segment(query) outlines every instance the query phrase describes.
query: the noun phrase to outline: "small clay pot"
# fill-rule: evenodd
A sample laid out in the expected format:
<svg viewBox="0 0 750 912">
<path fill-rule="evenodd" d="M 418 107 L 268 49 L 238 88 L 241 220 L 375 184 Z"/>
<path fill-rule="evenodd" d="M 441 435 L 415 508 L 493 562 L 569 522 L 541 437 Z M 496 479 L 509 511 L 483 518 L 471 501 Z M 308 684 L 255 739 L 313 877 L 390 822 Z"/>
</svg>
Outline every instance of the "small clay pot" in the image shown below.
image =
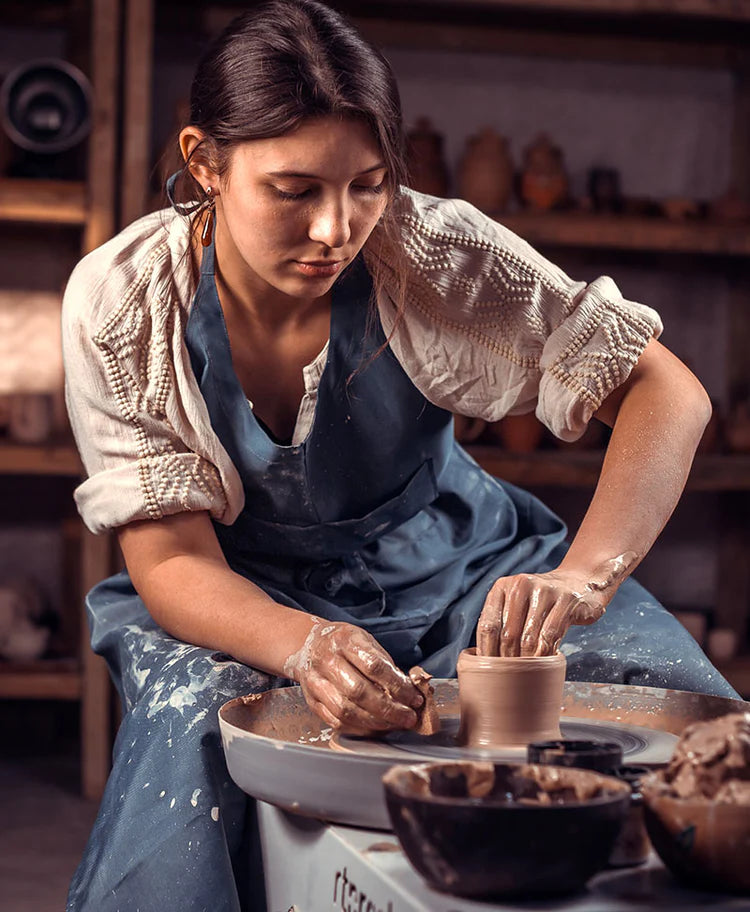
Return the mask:
<svg viewBox="0 0 750 912">
<path fill-rule="evenodd" d="M 544 437 L 545 427 L 536 417 L 534 411 L 518 415 L 509 415 L 487 426 L 487 436 L 496 441 L 508 452 L 515 453 L 530 453 L 538 449 Z"/>
<path fill-rule="evenodd" d="M 51 395 L 42 393 L 34 393 L 22 394 L 13 394 L 11 402 L 10 421 L 9 429 L 11 438 L 18 443 L 33 444 L 43 443 L 51 436 L 53 429 L 53 404 Z"/>
<path fill-rule="evenodd" d="M 549 137 L 543 134 L 524 149 L 524 165 L 520 183 L 520 196 L 523 204 L 533 210 L 550 210 L 564 205 L 568 199 L 569 184 L 561 149 L 552 143 Z"/>
<path fill-rule="evenodd" d="M 407 136 L 407 162 L 409 178 L 409 186 L 418 191 L 433 196 L 444 197 L 448 195 L 449 183 L 448 170 L 443 151 L 443 136 L 435 130 L 428 117 L 419 117 L 415 127 Z"/>
<path fill-rule="evenodd" d="M 469 443 L 474 441 L 482 434 L 486 427 L 486 423 L 483 419 L 454 414 L 454 433 L 456 440 L 462 443 Z"/>
<path fill-rule="evenodd" d="M 478 135 L 469 138 L 461 160 L 458 173 L 459 193 L 462 198 L 485 212 L 501 212 L 506 209 L 512 192 L 514 170 L 506 139 L 490 128 L 484 128 Z"/>
<path fill-rule="evenodd" d="M 566 667 L 565 657 L 560 653 L 551 656 L 533 657 L 506 657 L 477 655 L 475 647 L 460 652 L 457 666 L 460 712 L 458 743 L 466 746 L 484 748 L 524 745 L 534 741 L 560 739 L 559 721 Z"/>
</svg>

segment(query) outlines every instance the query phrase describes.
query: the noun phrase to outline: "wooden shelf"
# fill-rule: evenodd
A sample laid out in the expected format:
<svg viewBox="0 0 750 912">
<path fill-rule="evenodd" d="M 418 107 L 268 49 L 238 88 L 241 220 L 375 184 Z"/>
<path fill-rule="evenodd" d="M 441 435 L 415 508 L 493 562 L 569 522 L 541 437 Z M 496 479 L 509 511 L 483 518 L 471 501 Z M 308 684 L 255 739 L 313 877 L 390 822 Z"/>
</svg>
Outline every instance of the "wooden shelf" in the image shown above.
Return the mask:
<svg viewBox="0 0 750 912">
<path fill-rule="evenodd" d="M 36 661 L 20 662 L 0 661 L 0 698 L 79 700 L 82 694 L 82 676 L 79 665 L 74 659 L 41 659 Z"/>
<path fill-rule="evenodd" d="M 750 21 L 750 3 L 735 0 L 471 0 L 471 6 L 494 10 L 516 10 L 596 15 L 617 17 L 638 15 L 676 19 L 713 19 L 732 22 Z M 453 7 L 465 5 L 443 0 L 411 0 L 411 7 Z"/>
<path fill-rule="evenodd" d="M 41 445 L 25 445 L 5 443 L 0 445 L 0 474 L 45 475 L 76 477 L 82 475 L 83 469 L 76 449 L 71 444 Z"/>
<path fill-rule="evenodd" d="M 543 450 L 525 454 L 511 453 L 490 445 L 470 445 L 465 448 L 479 464 L 492 475 L 522 487 L 538 487 L 551 486 L 593 488 L 597 483 L 603 459 L 603 451 L 594 450 L 586 451 Z M 697 457 L 688 480 L 687 489 L 691 491 L 731 491 L 750 490 L 750 456 L 740 455 L 706 454 Z"/>
<path fill-rule="evenodd" d="M 710 255 L 750 257 L 750 223 L 716 223 L 700 220 L 670 221 L 666 219 L 625 216 L 613 216 L 574 212 L 556 212 L 544 213 L 518 212 L 491 216 L 533 245 L 588 248 L 599 248 Z"/>
<path fill-rule="evenodd" d="M 86 188 L 84 182 L 32 179 L 0 178 L 0 221 L 5 221 L 83 226 L 88 218 Z"/>
</svg>

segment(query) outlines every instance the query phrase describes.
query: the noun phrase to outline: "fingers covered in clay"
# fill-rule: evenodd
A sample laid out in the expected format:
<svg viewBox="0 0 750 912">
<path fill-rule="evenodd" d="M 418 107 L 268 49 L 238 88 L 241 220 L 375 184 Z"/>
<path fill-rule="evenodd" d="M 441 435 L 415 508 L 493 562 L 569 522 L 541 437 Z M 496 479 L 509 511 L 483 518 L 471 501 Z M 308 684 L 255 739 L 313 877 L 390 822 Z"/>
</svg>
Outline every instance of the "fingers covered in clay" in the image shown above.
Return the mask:
<svg viewBox="0 0 750 912">
<path fill-rule="evenodd" d="M 307 703 L 329 725 L 353 734 L 365 734 L 393 729 L 412 729 L 417 723 L 417 710 L 423 705 L 423 698 L 410 679 L 397 668 L 388 654 L 368 633 L 351 624 L 318 622 L 314 625 L 301 649 L 289 658 L 285 666 L 285 673 L 300 684 Z"/>
<path fill-rule="evenodd" d="M 608 600 L 602 592 L 590 587 L 589 580 L 578 574 L 560 571 L 552 571 L 542 574 L 523 574 L 499 579 L 489 592 L 477 629 L 477 651 L 479 655 L 516 657 L 553 655 L 559 648 L 560 642 L 571 625 L 592 623 L 603 615 Z"/>
<path fill-rule="evenodd" d="M 420 693 L 424 700 L 423 706 L 417 710 L 417 723 L 414 729 L 416 733 L 423 735 L 431 735 L 440 731 L 440 716 L 435 702 L 434 689 L 430 683 L 432 676 L 419 666 L 415 666 L 410 669 L 408 674 L 409 678 Z"/>
</svg>

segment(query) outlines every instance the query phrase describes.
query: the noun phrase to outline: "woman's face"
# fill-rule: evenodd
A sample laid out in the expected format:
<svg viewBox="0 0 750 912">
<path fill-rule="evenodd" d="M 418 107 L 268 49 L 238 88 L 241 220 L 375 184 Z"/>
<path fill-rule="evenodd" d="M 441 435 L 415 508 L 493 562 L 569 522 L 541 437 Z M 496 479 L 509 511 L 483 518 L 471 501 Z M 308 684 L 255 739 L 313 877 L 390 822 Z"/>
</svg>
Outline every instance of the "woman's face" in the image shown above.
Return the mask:
<svg viewBox="0 0 750 912">
<path fill-rule="evenodd" d="M 228 171 L 218 180 L 217 219 L 217 250 L 223 274 L 227 268 L 242 271 L 244 283 L 260 293 L 274 290 L 294 298 L 316 298 L 326 293 L 344 268 L 355 258 L 383 213 L 387 202 L 386 170 L 380 149 L 368 126 L 360 121 L 325 117 L 305 122 L 297 130 L 284 136 L 242 143 L 232 151 Z"/>
</svg>

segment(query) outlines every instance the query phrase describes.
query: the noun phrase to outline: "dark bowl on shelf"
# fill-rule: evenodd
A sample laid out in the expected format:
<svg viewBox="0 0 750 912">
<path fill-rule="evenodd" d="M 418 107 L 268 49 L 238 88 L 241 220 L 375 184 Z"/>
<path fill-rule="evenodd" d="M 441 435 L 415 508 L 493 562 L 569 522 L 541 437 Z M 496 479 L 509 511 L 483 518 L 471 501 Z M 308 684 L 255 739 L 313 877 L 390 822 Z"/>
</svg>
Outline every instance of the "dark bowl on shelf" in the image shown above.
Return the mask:
<svg viewBox="0 0 750 912">
<path fill-rule="evenodd" d="M 631 791 L 628 784 L 592 771 L 548 766 L 464 761 L 395 766 L 383 778 L 387 806 L 394 831 L 411 863 L 431 887 L 444 892 L 469 897 L 560 895 L 578 890 L 598 871 L 604 868 L 629 807 Z"/>
</svg>

